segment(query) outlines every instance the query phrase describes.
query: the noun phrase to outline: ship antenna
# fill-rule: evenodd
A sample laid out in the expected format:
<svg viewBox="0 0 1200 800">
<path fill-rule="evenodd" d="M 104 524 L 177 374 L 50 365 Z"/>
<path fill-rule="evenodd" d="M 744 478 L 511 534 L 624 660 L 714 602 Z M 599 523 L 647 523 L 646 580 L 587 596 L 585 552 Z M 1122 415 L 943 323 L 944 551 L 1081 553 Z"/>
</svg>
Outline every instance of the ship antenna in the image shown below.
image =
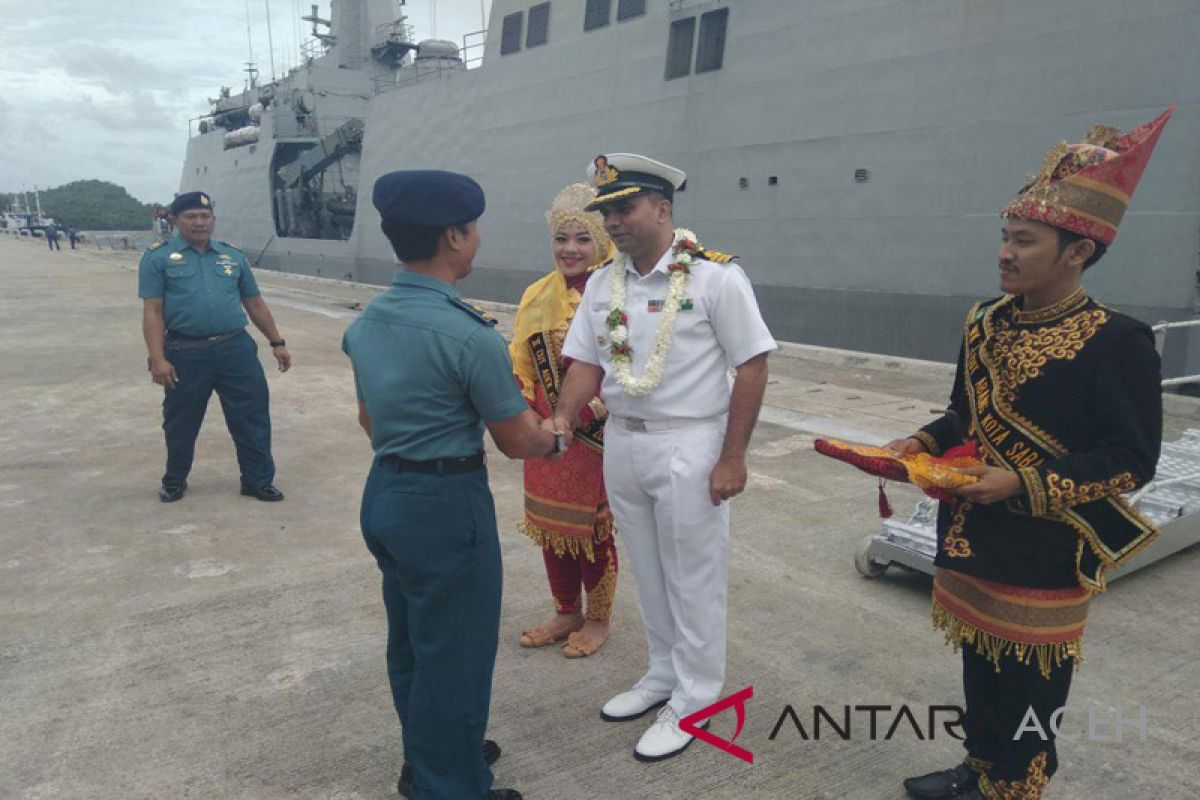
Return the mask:
<svg viewBox="0 0 1200 800">
<path fill-rule="evenodd" d="M 276 82 L 276 75 L 273 48 L 273 40 L 271 20 L 270 4 L 269 0 L 264 0 L 267 18 L 267 25 L 269 49 L 269 54 L 271 69 L 272 82 Z"/>
<path fill-rule="evenodd" d="M 245 0 L 245 6 L 248 48 L 249 59 L 246 71 L 250 77 L 250 88 L 254 88 L 255 84 L 255 77 L 253 49 L 251 28 L 249 0 Z"/>
</svg>

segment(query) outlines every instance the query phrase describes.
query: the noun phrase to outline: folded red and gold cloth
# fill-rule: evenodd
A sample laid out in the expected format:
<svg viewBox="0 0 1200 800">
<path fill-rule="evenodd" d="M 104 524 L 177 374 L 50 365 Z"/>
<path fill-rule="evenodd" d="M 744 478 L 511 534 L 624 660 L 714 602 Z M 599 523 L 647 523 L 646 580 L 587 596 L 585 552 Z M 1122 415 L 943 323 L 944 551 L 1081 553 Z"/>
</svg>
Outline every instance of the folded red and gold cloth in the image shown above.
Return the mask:
<svg viewBox="0 0 1200 800">
<path fill-rule="evenodd" d="M 910 483 L 920 488 L 928 495 L 940 500 L 952 499 L 949 490 L 972 484 L 979 480 L 974 476 L 962 474 L 960 468 L 985 466 L 975 441 L 949 449 L 943 456 L 936 457 L 927 453 L 899 456 L 887 449 L 829 439 L 817 439 L 814 444 L 817 451 L 823 455 L 848 463 L 867 473 L 884 479 Z"/>
</svg>

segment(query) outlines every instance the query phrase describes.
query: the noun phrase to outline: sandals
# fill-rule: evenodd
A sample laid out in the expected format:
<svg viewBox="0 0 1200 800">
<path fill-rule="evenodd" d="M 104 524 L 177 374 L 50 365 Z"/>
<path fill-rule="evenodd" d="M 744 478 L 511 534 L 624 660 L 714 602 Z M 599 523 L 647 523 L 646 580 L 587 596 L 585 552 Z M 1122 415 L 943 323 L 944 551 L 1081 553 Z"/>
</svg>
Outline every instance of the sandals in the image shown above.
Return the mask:
<svg viewBox="0 0 1200 800">
<path fill-rule="evenodd" d="M 547 646 L 571 637 L 583 626 L 585 620 L 580 620 L 577 624 L 555 633 L 548 631 L 546 625 L 541 625 L 521 633 L 520 646 L 527 648 L 538 648 Z"/>
<path fill-rule="evenodd" d="M 572 632 L 567 638 L 567 642 L 563 645 L 562 650 L 564 657 L 571 659 L 583 658 L 593 655 L 602 647 L 604 639 L 598 643 L 590 642 L 582 638 L 578 632 Z"/>
</svg>

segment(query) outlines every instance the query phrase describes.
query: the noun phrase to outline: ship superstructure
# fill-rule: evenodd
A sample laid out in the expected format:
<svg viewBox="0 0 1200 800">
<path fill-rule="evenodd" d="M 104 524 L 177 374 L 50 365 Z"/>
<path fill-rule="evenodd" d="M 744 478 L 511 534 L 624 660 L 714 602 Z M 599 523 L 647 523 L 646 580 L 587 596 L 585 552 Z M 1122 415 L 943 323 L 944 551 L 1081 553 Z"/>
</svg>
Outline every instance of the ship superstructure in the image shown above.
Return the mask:
<svg viewBox="0 0 1200 800">
<path fill-rule="evenodd" d="M 323 52 L 279 81 L 217 102 L 214 128 L 192 136 L 180 188 L 205 188 L 216 197 L 222 234 L 269 268 L 377 283 L 387 283 L 395 264 L 370 205 L 369 186 L 380 173 L 400 168 L 445 168 L 470 173 L 488 192 L 483 248 L 464 289 L 473 296 L 510 301 L 551 266 L 542 211 L 562 185 L 582 178 L 585 165 L 603 151 L 642 151 L 689 171 L 688 189 L 677 197 L 676 217 L 714 247 L 736 253 L 754 282 L 768 322 L 780 339 L 948 361 L 955 355 L 962 315 L 972 300 L 996 294 L 999 211 L 1054 141 L 1079 136 L 1097 121 L 1129 129 L 1174 102 L 1179 103 L 1112 252 L 1087 277 L 1095 297 L 1150 322 L 1196 315 L 1200 236 L 1200 69 L 1193 44 L 1200 38 L 1200 7 L 1192 0 L 1075 0 L 991 2 L 980 0 L 494 0 L 481 58 L 448 43 L 416 42 L 386 0 L 335 0 Z M 1184 333 L 1167 348 L 1168 373 L 1198 372 L 1199 351 Z M 254 141 L 227 148 L 227 137 L 255 114 Z"/>
</svg>

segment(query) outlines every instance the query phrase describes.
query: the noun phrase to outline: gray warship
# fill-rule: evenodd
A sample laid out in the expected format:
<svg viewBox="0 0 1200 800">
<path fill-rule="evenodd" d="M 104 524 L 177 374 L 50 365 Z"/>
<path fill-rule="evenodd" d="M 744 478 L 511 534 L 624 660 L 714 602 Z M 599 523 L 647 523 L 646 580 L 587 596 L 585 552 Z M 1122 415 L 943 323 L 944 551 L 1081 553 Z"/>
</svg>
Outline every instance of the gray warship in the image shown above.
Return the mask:
<svg viewBox="0 0 1200 800">
<path fill-rule="evenodd" d="M 683 167 L 691 177 L 676 203 L 677 217 L 713 247 L 736 253 L 754 282 L 766 318 L 779 339 L 944 362 L 955 357 L 962 315 L 973 300 L 995 294 L 999 211 L 1053 142 L 1080 136 L 1096 121 L 1128 129 L 1179 103 L 1112 252 L 1087 279 L 1092 295 L 1148 322 L 1191 319 L 1197 314 L 1200 241 L 1200 6 L 1195 0 L 761 0 L 494 0 L 487 29 L 458 43 L 418 40 L 392 0 L 332 0 L 329 20 L 310 13 L 314 34 L 303 63 L 278 80 L 223 93 L 193 125 L 179 187 L 209 191 L 216 198 L 222 234 L 265 268 L 378 284 L 388 282 L 395 265 L 369 200 L 375 177 L 400 168 L 444 168 L 470 173 L 485 187 L 490 205 L 481 222 L 485 244 L 465 290 L 473 297 L 511 302 L 550 265 L 542 212 L 561 185 L 582 178 L 585 166 L 602 151 L 639 151 Z M 1200 371 L 1200 345 L 1186 329 L 1166 346 L 1167 375 Z"/>
</svg>

